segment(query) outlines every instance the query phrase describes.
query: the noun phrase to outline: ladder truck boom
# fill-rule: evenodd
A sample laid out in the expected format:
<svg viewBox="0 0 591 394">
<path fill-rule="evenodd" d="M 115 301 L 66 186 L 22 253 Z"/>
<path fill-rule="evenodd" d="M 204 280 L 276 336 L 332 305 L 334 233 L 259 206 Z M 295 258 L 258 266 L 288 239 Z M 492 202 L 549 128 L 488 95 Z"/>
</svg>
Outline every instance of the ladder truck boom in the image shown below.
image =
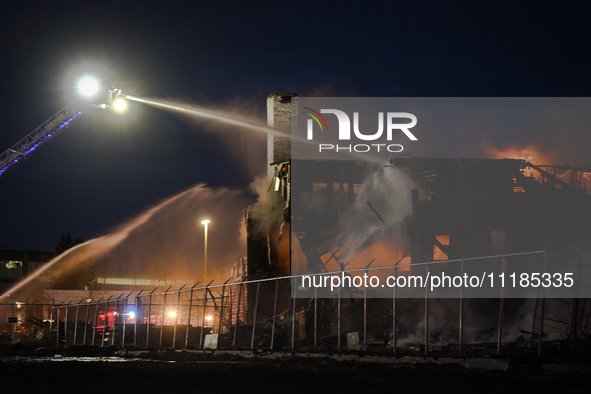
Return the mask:
<svg viewBox="0 0 591 394">
<path fill-rule="evenodd" d="M 107 102 L 110 104 L 89 104 L 86 102 L 74 101 L 67 105 L 5 152 L 0 155 L 0 179 L 25 160 L 41 146 L 47 142 L 67 128 L 87 110 L 91 108 L 100 108 L 105 109 L 110 106 L 114 98 L 123 98 L 126 96 L 121 93 L 121 89 L 117 89 L 112 86 L 108 92 L 109 94 Z"/>
<path fill-rule="evenodd" d="M 0 155 L 0 179 L 4 176 L 18 165 L 28 158 L 38 148 L 60 133 L 68 127 L 89 108 L 94 107 L 94 105 L 85 105 L 72 102 L 66 106 L 34 130 L 9 149 L 4 152 Z"/>
</svg>

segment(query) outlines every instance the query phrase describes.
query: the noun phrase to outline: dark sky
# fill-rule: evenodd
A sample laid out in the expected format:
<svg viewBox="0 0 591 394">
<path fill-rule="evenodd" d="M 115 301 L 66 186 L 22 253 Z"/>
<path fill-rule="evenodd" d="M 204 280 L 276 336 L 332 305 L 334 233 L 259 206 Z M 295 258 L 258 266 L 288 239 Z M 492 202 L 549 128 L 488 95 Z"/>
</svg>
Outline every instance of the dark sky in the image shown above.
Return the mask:
<svg viewBox="0 0 591 394">
<path fill-rule="evenodd" d="M 2 48 L 0 52 L 2 131 L 0 135 L 0 151 L 6 150 L 75 98 L 75 83 L 84 72 L 117 71 L 119 84 L 129 94 L 237 110 L 248 116 L 264 120 L 266 97 L 271 92 L 295 92 L 301 95 L 340 96 L 589 96 L 591 91 L 591 39 L 586 2 L 452 2 L 154 2 L 31 2 L 12 2 L 0 11 Z M 97 110 L 85 114 L 70 128 L 36 152 L 29 160 L 0 180 L 1 247 L 53 249 L 62 232 L 87 239 L 102 235 L 117 225 L 165 199 L 199 183 L 246 190 L 256 172 L 265 172 L 264 139 L 222 127 L 218 134 L 213 126 L 133 102 L 125 116 Z"/>
</svg>

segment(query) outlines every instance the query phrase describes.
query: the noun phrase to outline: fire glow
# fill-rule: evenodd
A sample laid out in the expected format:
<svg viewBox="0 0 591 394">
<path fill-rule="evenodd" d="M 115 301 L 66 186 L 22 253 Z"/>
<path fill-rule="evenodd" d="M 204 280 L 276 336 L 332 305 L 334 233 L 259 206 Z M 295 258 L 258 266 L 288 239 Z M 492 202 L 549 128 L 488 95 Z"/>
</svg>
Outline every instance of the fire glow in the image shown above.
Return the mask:
<svg viewBox="0 0 591 394">
<path fill-rule="evenodd" d="M 539 148 L 532 146 L 527 146 L 523 148 L 515 147 L 510 147 L 503 150 L 499 150 L 495 148 L 489 148 L 487 152 L 487 157 L 494 159 L 509 159 L 524 160 L 533 164 L 540 165 L 546 162 L 552 162 L 552 158 L 548 155 L 540 153 Z M 537 177 L 541 174 L 534 169 L 527 167 L 524 171 L 524 175 L 528 177 Z"/>
<path fill-rule="evenodd" d="M 497 159 L 514 159 L 525 160 L 534 164 L 545 164 L 541 162 L 549 160 L 546 156 L 540 153 L 537 147 L 531 146 L 527 146 L 523 148 L 511 147 L 503 150 L 499 150 L 495 148 L 488 148 L 487 154 L 490 158 Z"/>
</svg>

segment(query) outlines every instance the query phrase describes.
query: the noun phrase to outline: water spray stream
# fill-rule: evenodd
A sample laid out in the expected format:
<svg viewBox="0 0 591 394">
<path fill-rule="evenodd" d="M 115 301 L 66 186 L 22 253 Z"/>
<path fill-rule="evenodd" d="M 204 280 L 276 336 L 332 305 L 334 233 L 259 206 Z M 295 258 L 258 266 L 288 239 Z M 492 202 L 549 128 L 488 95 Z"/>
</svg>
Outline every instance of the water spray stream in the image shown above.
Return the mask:
<svg viewBox="0 0 591 394">
<path fill-rule="evenodd" d="M 238 119 L 223 115 L 217 114 L 207 110 L 185 107 L 177 105 L 164 103 L 153 99 L 141 98 L 128 95 L 125 97 L 130 100 L 151 105 L 155 107 L 181 112 L 187 114 L 246 128 L 260 132 L 269 133 L 280 137 L 289 138 L 300 143 L 310 144 L 314 144 L 313 141 L 274 129 L 270 127 L 261 125 L 247 121 Z M 369 154 L 364 154 L 363 159 L 366 161 L 378 164 L 384 164 L 385 159 Z M 347 156 L 349 156 L 354 160 L 359 160 L 359 155 L 345 150 L 342 153 Z"/>
<path fill-rule="evenodd" d="M 24 280 L 14 286 L 0 296 L 1 299 L 19 290 L 23 287 L 58 263 L 69 257 L 78 251 L 84 248 L 89 248 L 91 253 L 95 258 L 103 255 L 125 240 L 130 233 L 132 231 L 145 223 L 158 211 L 174 202 L 193 190 L 200 186 L 197 186 L 171 198 L 152 208 L 140 216 L 133 220 L 116 233 L 94 239 L 86 242 L 70 249 L 41 267 L 30 275 Z"/>
<path fill-rule="evenodd" d="M 207 111 L 201 109 L 191 108 L 159 102 L 154 100 L 127 95 L 126 98 L 130 100 L 143 103 L 157 107 L 172 110 L 221 122 L 266 133 L 271 133 L 278 136 L 292 138 L 289 134 L 280 131 L 269 127 L 260 125 L 243 120 L 241 120 L 230 117 L 217 114 Z"/>
</svg>

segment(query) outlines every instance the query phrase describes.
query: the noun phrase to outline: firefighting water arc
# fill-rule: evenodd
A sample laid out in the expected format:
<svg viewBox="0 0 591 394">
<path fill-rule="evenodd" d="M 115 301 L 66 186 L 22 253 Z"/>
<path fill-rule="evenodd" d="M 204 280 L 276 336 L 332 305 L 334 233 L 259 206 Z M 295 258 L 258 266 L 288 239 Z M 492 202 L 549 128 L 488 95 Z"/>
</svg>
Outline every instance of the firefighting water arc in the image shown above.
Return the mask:
<svg viewBox="0 0 591 394">
<path fill-rule="evenodd" d="M 212 263 L 209 267 L 209 279 L 224 279 L 231 262 L 245 253 L 245 236 L 239 231 L 243 206 L 247 204 L 248 198 L 243 192 L 221 188 L 211 188 L 204 185 L 198 185 L 161 203 L 121 226 L 112 233 L 86 242 L 69 250 L 45 265 L 3 294 L 0 299 L 25 287 L 40 276 L 66 276 L 80 264 L 90 261 L 94 265 L 99 281 L 105 284 L 120 282 L 130 282 L 124 278 L 134 278 L 139 285 L 157 285 L 196 282 L 202 277 L 203 261 L 189 256 L 203 256 L 203 245 L 195 241 L 201 238 L 198 217 L 210 217 L 211 224 L 209 252 Z M 194 216 L 185 215 L 190 211 Z"/>
<path fill-rule="evenodd" d="M 174 111 L 206 119 L 220 122 L 232 125 L 242 129 L 248 129 L 253 130 L 267 134 L 269 133 L 286 136 L 282 132 L 272 128 L 258 124 L 235 118 L 230 116 L 199 108 L 192 108 L 188 106 L 184 106 L 165 102 L 160 100 L 134 97 L 127 94 L 126 98 L 130 100 L 135 101 L 163 109 Z"/>
</svg>

